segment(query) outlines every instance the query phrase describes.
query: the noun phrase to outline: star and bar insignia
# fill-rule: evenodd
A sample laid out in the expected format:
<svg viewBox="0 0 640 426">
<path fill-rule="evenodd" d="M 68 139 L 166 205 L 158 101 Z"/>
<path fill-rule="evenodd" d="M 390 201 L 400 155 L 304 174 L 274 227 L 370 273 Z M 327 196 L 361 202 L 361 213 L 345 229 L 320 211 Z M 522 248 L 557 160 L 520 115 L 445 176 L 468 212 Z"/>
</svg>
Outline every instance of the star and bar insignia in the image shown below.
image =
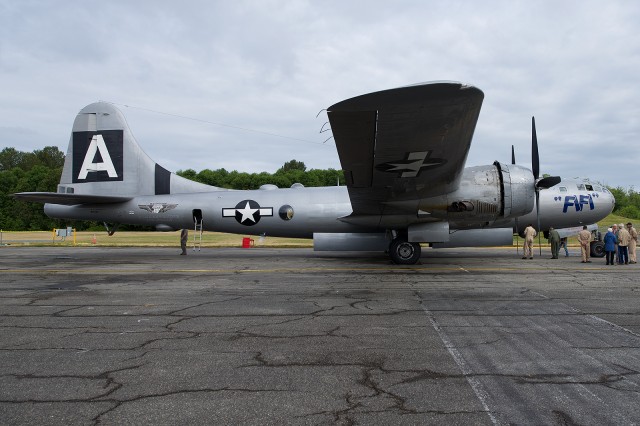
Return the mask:
<svg viewBox="0 0 640 426">
<path fill-rule="evenodd" d="M 263 216 L 273 216 L 273 208 L 270 207 L 266 208 L 261 208 L 257 202 L 253 200 L 243 200 L 236 205 L 235 208 L 222 208 L 222 217 L 235 217 L 236 221 L 241 224 L 247 226 L 252 226 L 258 223 Z"/>
</svg>

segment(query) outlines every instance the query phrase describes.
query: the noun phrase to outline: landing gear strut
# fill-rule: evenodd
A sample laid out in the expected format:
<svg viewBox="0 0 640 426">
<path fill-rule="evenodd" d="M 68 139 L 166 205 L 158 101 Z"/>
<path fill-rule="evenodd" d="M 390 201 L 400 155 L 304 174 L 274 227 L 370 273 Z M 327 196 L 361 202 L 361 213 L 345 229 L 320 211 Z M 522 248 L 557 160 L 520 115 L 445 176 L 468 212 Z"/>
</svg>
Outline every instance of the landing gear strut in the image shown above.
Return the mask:
<svg viewBox="0 0 640 426">
<path fill-rule="evenodd" d="M 392 261 L 396 264 L 400 264 L 411 265 L 416 263 L 420 259 L 421 253 L 421 247 L 419 243 L 409 242 L 402 238 L 396 238 L 390 243 L 389 250 L 389 254 Z"/>
</svg>

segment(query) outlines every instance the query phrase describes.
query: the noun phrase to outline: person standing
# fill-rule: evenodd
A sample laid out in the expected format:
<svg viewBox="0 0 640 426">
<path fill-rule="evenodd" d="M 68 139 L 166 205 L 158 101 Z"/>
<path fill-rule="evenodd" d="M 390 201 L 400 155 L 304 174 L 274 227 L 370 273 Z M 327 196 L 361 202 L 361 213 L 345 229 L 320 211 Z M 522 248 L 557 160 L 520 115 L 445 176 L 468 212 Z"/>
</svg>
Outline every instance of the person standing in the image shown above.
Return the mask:
<svg viewBox="0 0 640 426">
<path fill-rule="evenodd" d="M 614 255 L 616 248 L 615 249 L 617 237 L 613 232 L 613 228 L 608 228 L 607 232 L 603 239 L 605 246 L 604 248 L 605 252 L 606 261 L 606 265 L 614 265 Z"/>
<path fill-rule="evenodd" d="M 616 237 L 614 254 L 615 262 L 619 264 L 618 249 L 618 228 L 617 224 L 613 224 L 611 228 L 612 228 L 612 231 Z"/>
<path fill-rule="evenodd" d="M 592 236 L 588 230 L 586 225 L 584 225 L 582 230 L 578 234 L 578 240 L 581 247 L 582 263 L 592 263 L 589 259 L 590 255 L 590 244 Z"/>
<path fill-rule="evenodd" d="M 186 250 L 188 238 L 188 229 L 183 228 L 180 235 L 181 251 L 180 255 L 187 255 L 187 250 Z"/>
<path fill-rule="evenodd" d="M 560 246 L 560 236 L 557 230 L 556 231 L 553 227 L 549 227 L 549 240 L 551 247 L 552 259 L 558 259 L 558 255 Z"/>
<path fill-rule="evenodd" d="M 565 257 L 567 257 L 569 256 L 568 247 L 568 239 L 567 237 L 563 237 L 560 241 L 560 248 L 564 248 L 565 253 Z"/>
<path fill-rule="evenodd" d="M 525 258 L 533 259 L 532 254 L 533 243 L 535 236 L 538 234 L 532 224 L 529 224 L 524 231 L 525 242 L 524 247 L 524 255 L 521 259 L 527 259 Z"/>
<path fill-rule="evenodd" d="M 627 225 L 627 229 L 631 236 L 631 240 L 628 247 L 629 257 L 629 263 L 633 264 L 637 263 L 636 248 L 638 240 L 638 234 L 630 221 Z"/>
<path fill-rule="evenodd" d="M 628 246 L 631 241 L 631 234 L 625 229 L 624 224 L 619 224 L 618 239 L 618 256 L 620 265 L 624 264 L 628 264 L 629 260 L 628 255 Z"/>
</svg>

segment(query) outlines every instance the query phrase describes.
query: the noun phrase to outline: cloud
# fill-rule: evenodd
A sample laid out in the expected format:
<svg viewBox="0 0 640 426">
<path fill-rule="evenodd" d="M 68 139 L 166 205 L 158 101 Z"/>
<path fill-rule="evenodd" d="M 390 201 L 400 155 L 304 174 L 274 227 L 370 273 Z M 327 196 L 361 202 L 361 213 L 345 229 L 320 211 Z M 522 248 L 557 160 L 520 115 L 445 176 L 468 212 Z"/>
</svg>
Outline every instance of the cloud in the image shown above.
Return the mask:
<svg viewBox="0 0 640 426">
<path fill-rule="evenodd" d="M 530 160 L 530 119 L 537 116 L 542 172 L 571 176 L 588 176 L 615 186 L 639 186 L 633 177 L 640 149 L 637 145 L 640 110 L 636 72 L 640 68 L 639 5 L 622 0 L 603 3 L 598 1 L 529 3 L 501 1 L 397 2 L 370 1 L 365 7 L 355 2 L 293 2 L 275 1 L 203 2 L 115 2 L 91 3 L 75 1 L 54 4 L 41 1 L 4 2 L 0 7 L 0 138 L 2 145 L 28 151 L 52 144 L 65 151 L 74 115 L 85 105 L 100 99 L 119 104 L 140 144 L 150 156 L 171 170 L 214 168 L 252 172 L 274 171 L 291 158 L 305 162 L 309 168 L 340 168 L 332 141 L 322 144 L 328 134 L 319 132 L 327 117 L 317 112 L 339 101 L 365 93 L 432 80 L 457 80 L 475 85 L 485 92 L 485 99 L 467 165 L 488 164 L 496 160 L 509 162 L 511 145 L 515 145 L 518 161 L 526 165 Z M 605 159 L 617 158 L 615 167 L 607 167 Z"/>
</svg>

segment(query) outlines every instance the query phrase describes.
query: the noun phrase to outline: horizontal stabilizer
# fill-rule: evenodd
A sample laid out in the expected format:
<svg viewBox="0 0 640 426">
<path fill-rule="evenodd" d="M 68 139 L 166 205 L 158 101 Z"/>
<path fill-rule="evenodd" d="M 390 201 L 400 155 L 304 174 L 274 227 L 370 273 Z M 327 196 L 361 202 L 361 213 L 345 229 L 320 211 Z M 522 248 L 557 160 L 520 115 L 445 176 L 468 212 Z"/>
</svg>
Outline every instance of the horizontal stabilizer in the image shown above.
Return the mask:
<svg viewBox="0 0 640 426">
<path fill-rule="evenodd" d="M 130 200 L 134 197 L 109 196 L 82 194 L 73 194 L 49 192 L 23 192 L 14 194 L 15 198 L 22 201 L 40 202 L 45 203 L 66 205 L 89 204 L 103 204 L 122 203 Z"/>
</svg>

